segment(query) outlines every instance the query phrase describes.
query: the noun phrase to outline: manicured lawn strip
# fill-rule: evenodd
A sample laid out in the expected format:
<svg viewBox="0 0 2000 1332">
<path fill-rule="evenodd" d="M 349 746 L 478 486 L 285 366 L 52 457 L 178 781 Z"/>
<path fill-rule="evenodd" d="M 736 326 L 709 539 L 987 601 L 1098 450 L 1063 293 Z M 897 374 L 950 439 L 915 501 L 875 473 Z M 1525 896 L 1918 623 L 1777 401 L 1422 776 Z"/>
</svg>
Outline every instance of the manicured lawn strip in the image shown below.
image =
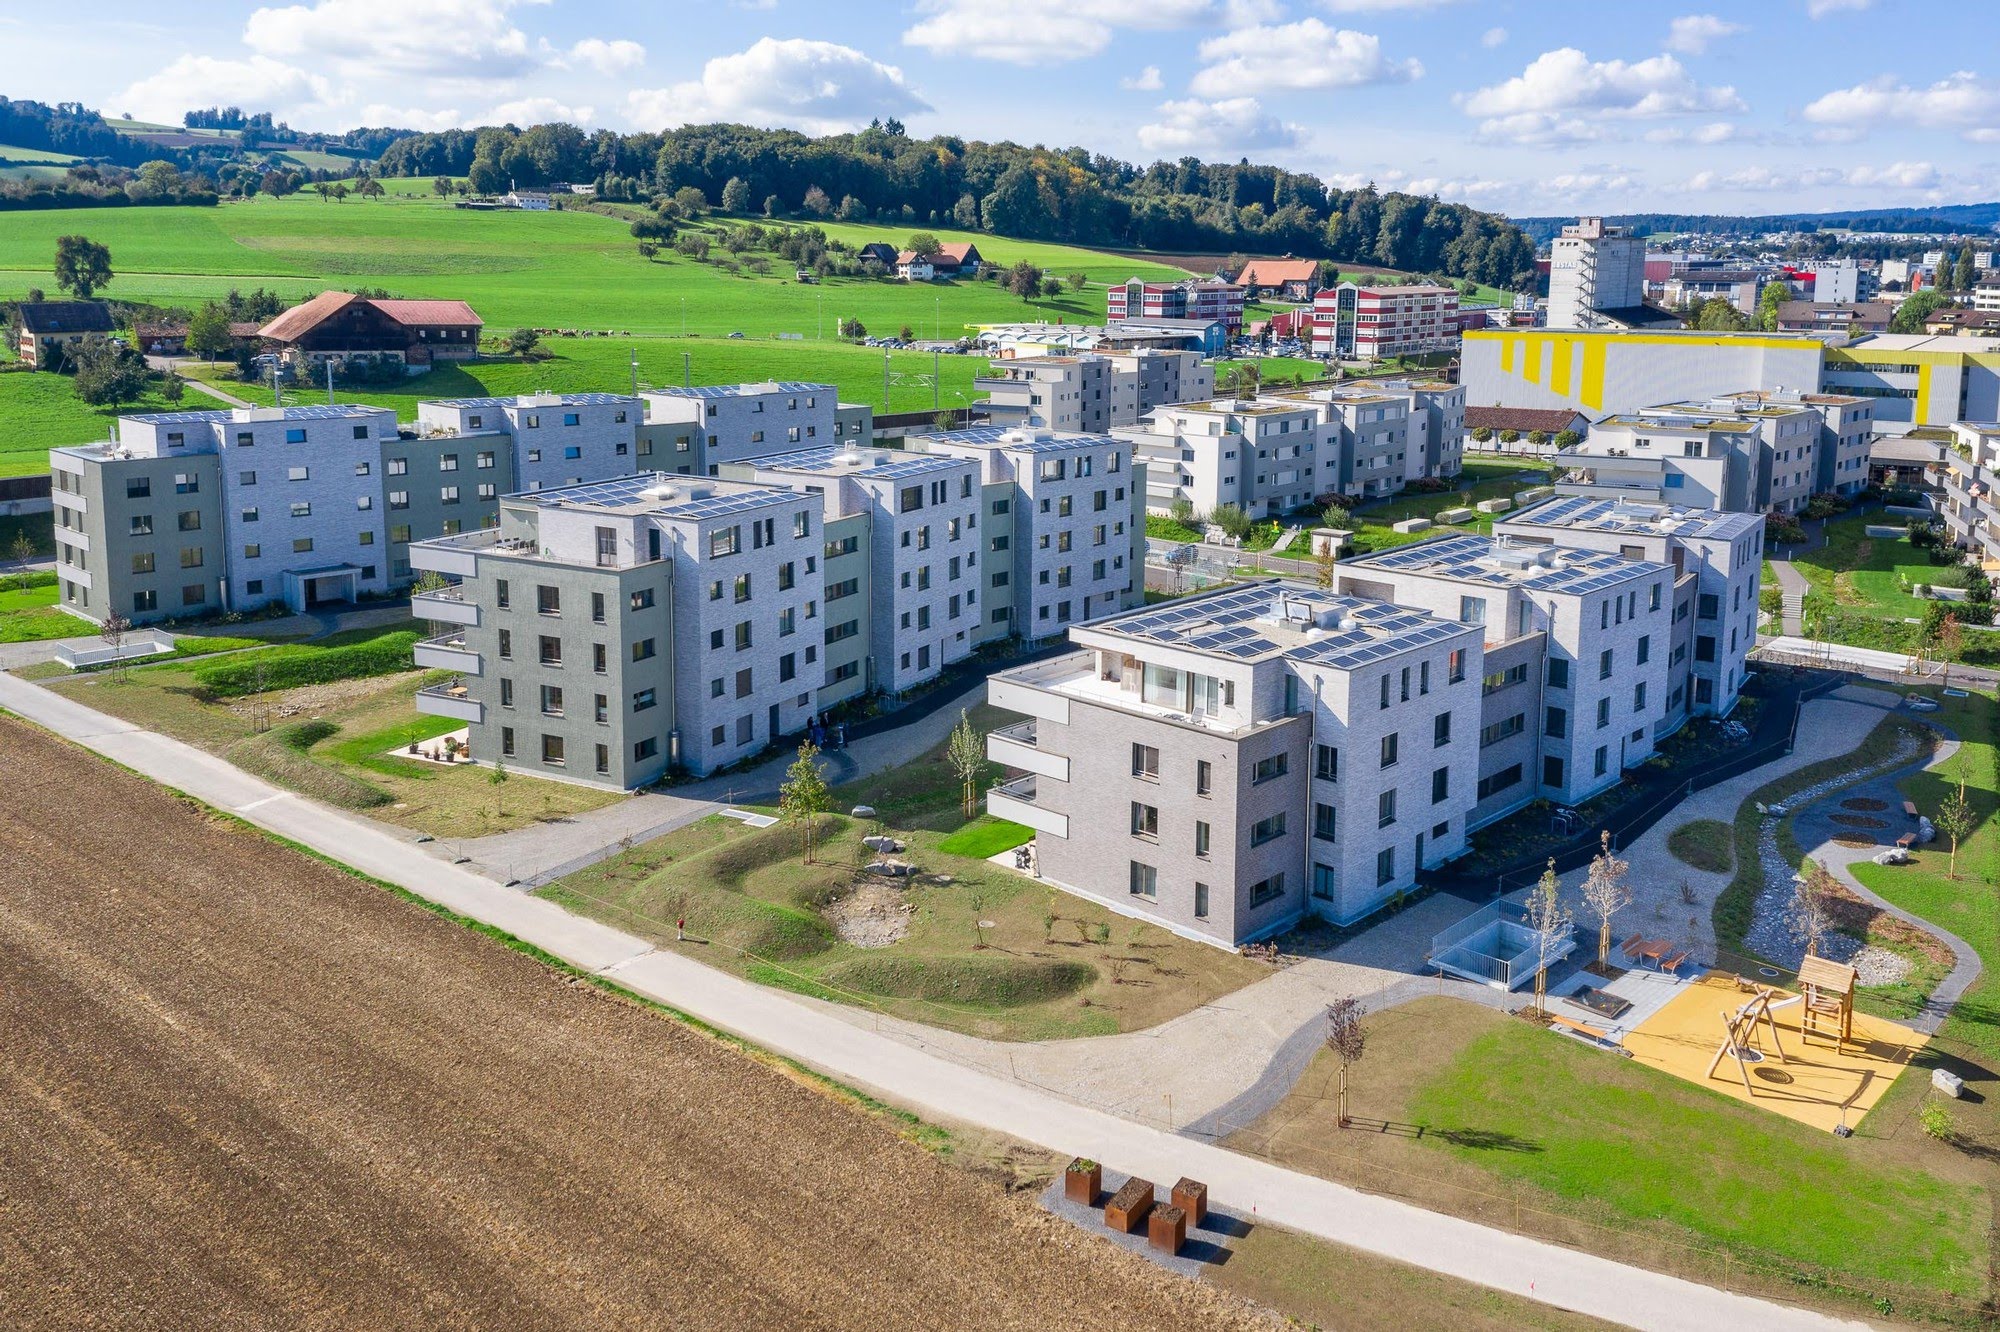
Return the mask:
<svg viewBox="0 0 2000 1332">
<path fill-rule="evenodd" d="M 214 697 L 224 698 L 401 672 L 411 670 L 411 650 L 421 634 L 415 630 L 375 631 L 360 641 L 338 644 L 320 642 L 278 647 L 256 653 L 247 658 L 205 666 L 195 671 L 196 683 Z"/>
<path fill-rule="evenodd" d="M 1948 565 L 1934 565 L 1905 538 L 1870 538 L 1865 533 L 1867 525 L 1901 526 L 1899 520 L 1879 514 L 1862 514 L 1830 519 L 1825 525 L 1826 545 L 1799 553 L 1792 562 L 1809 583 L 1815 596 L 1826 598 L 1842 609 L 1897 619 L 1923 616 L 1926 602 L 1905 590 L 1906 585 L 1963 586 L 1964 570 Z"/>
<path fill-rule="evenodd" d="M 1550 466 L 1533 459 L 1468 459 L 1451 490 L 1429 494 L 1410 492 L 1366 503 L 1353 510 L 1354 547 L 1366 553 L 1456 532 L 1490 534 L 1495 516 L 1480 513 L 1468 522 L 1412 534 L 1395 532 L 1393 524 L 1413 517 L 1436 519 L 1437 514 L 1449 508 L 1470 507 L 1488 499 L 1509 498 L 1521 491 L 1547 484 Z"/>
<path fill-rule="evenodd" d="M 1020 846 L 1032 840 L 1035 834 L 1034 830 L 1023 825 L 988 815 L 979 817 L 940 841 L 938 850 L 943 853 L 973 859 L 983 860 Z"/>
<path fill-rule="evenodd" d="M 1732 826 L 1719 820 L 1706 819 L 1687 823 L 1673 830 L 1668 839 L 1668 849 L 1675 858 L 1695 869 L 1713 872 L 1728 872 L 1733 864 L 1732 847 L 1734 831 Z"/>
<path fill-rule="evenodd" d="M 876 821 L 828 816 L 817 864 L 802 864 L 796 832 L 782 825 L 760 830 L 715 815 L 539 890 L 549 900 L 673 947 L 682 917 L 703 960 L 757 982 L 977 1035 L 1010 1040 L 1056 1039 L 1146 1028 L 1270 974 L 1264 965 L 1113 914 L 983 860 L 1019 842 L 1028 830 L 983 817 L 968 821 L 961 812 L 959 783 L 938 747 L 912 763 L 835 790 L 833 809 L 865 803 L 878 810 Z M 831 911 L 856 891 L 883 893 L 882 880 L 862 877 L 857 868 L 876 857 L 859 839 L 882 829 L 907 844 L 903 857 L 922 872 L 906 886 L 888 889 L 888 912 L 907 921 L 907 934 L 884 947 L 862 947 L 838 937 Z M 972 718 L 983 729 L 1012 715 L 981 707 Z"/>
<path fill-rule="evenodd" d="M 49 447 L 106 441 L 118 414 L 174 409 L 157 393 L 157 385 L 138 401 L 113 408 L 93 408 L 76 399 L 70 377 L 59 373 L 17 371 L 0 374 L 0 410 L 8 426 L 0 442 L 0 477 L 47 474 Z M 37 535 L 48 530 L 51 548 L 53 520 L 49 515 L 36 515 L 23 524 Z M 12 530 L 1 531 L 0 558 L 11 558 Z M 181 405 L 187 407 L 204 406 L 190 391 Z M 0 234 L 10 220 L 22 214 L 0 214 Z M 188 209 L 149 209 L 145 212 L 184 212 Z"/>
<path fill-rule="evenodd" d="M 1146 519 L 1146 533 L 1149 538 L 1182 543 L 1199 542 L 1203 539 L 1203 534 L 1194 528 L 1179 522 L 1167 515 L 1149 514 Z"/>
<path fill-rule="evenodd" d="M 423 743 L 465 728 L 459 719 L 418 714 L 410 722 L 344 738 L 322 746 L 324 754 L 345 765 L 424 781 L 446 770 L 424 761 L 395 755 L 389 752 L 412 743 Z"/>
</svg>

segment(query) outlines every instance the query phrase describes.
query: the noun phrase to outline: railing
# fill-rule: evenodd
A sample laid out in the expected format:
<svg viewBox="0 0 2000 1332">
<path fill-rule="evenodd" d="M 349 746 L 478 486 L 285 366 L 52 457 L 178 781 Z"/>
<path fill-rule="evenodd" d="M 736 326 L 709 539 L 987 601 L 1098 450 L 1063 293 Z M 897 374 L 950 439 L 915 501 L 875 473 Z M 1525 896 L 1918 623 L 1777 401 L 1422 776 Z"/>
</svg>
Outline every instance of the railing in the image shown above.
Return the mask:
<svg viewBox="0 0 2000 1332">
<path fill-rule="evenodd" d="M 989 793 L 1017 800 L 1027 804 L 1034 804 L 1036 796 L 1036 777 L 1031 774 L 992 787 Z"/>
<path fill-rule="evenodd" d="M 997 729 L 990 733 L 992 738 L 1012 741 L 1028 747 L 1037 747 L 1037 721 L 1033 718 Z"/>
</svg>

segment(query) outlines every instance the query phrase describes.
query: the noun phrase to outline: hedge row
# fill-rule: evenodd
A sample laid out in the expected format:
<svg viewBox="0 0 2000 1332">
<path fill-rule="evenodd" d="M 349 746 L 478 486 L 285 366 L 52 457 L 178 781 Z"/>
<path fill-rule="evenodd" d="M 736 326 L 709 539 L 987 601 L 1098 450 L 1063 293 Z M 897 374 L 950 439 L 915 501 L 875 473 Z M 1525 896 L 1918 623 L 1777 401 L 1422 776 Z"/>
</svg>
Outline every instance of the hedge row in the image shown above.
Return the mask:
<svg viewBox="0 0 2000 1332">
<path fill-rule="evenodd" d="M 421 635 L 416 631 L 398 631 L 348 646 L 313 649 L 309 644 L 254 653 L 196 670 L 195 679 L 202 691 L 212 697 L 235 697 L 257 692 L 390 674 L 413 669 L 412 650 Z"/>
</svg>

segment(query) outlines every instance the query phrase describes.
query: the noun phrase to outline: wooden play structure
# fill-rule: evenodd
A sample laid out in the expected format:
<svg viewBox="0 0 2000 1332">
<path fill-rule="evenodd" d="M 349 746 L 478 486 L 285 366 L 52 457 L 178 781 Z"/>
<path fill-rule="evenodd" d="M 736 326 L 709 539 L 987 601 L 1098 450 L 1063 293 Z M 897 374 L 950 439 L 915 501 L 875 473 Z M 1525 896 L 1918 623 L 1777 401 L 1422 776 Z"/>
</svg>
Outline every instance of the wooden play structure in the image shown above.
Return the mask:
<svg viewBox="0 0 2000 1332">
<path fill-rule="evenodd" d="M 1806 956 L 1801 963 L 1799 977 L 1804 1007 L 1801 1023 L 1802 1040 L 1814 1036 L 1831 1036 L 1838 1047 L 1844 1047 L 1853 1039 L 1854 995 L 1858 975 L 1854 967 L 1815 956 Z"/>
<path fill-rule="evenodd" d="M 1755 1093 L 1748 1069 L 1749 1063 L 1762 1061 L 1766 1054 L 1760 1047 L 1758 1025 L 1760 1021 L 1768 1028 L 1771 1047 L 1780 1062 L 1789 1062 L 1784 1050 L 1773 1011 L 1801 1002 L 1801 996 L 1780 997 L 1769 987 L 1757 986 L 1753 998 L 1732 1013 L 1725 1011 L 1720 1015 L 1725 1025 L 1725 1040 L 1717 1050 L 1705 1073 L 1705 1078 L 1713 1078 L 1726 1057 L 1734 1057 L 1746 1094 L 1754 1097 Z"/>
</svg>

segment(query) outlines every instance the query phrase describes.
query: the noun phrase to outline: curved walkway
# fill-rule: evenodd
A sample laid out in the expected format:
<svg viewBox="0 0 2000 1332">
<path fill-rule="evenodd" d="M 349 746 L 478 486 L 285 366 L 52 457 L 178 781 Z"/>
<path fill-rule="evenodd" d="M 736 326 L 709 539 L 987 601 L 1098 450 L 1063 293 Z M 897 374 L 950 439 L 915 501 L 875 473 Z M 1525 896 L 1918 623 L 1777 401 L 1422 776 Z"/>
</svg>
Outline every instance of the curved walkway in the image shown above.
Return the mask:
<svg viewBox="0 0 2000 1332">
<path fill-rule="evenodd" d="M 1864 1323 L 1718 1290 L 1372 1195 L 1096 1111 L 1009 1081 L 970 1070 L 828 1017 L 822 1008 L 707 967 L 685 954 L 641 940 L 435 860 L 410 844 L 239 771 L 217 758 L 13 677 L 0 675 L 0 706 L 125 765 L 338 861 L 509 933 L 563 959 L 768 1049 L 937 1119 L 979 1126 L 1157 1180 L 1189 1174 L 1208 1182 L 1215 1197 L 1249 1209 L 1273 1224 L 1605 1320 L 1640 1328 L 1758 1327 L 1767 1331 L 1866 1327 Z"/>
<path fill-rule="evenodd" d="M 1931 727 L 1946 737 L 1931 756 L 1879 773 L 1862 783 L 1831 792 L 1792 814 L 1792 832 L 1805 856 L 1819 861 L 1848 889 L 1879 910 L 1937 938 L 1953 951 L 1954 966 L 1907 1024 L 1926 1033 L 1935 1033 L 1958 1001 L 1978 979 L 1984 969 L 1978 954 L 1967 942 L 1934 923 L 1893 904 L 1862 884 L 1852 872 L 1852 865 L 1871 859 L 1880 847 L 1849 848 L 1831 840 L 1841 829 L 1829 816 L 1839 806 L 1831 798 L 1871 797 L 1883 801 L 1891 823 L 1902 818 L 1900 784 L 1923 770 L 1941 767 L 1957 752 L 1960 742 L 1950 730 L 1913 713 L 1911 718 Z"/>
</svg>

